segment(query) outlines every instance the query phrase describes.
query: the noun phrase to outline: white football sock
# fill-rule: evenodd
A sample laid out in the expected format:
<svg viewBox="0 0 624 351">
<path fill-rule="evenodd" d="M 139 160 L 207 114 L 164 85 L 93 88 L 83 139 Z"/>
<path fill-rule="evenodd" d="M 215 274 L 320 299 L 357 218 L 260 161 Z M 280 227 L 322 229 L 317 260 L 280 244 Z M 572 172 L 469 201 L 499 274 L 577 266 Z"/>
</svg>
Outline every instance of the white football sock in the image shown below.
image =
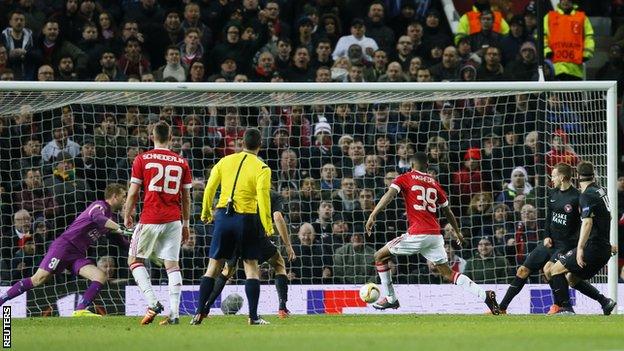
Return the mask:
<svg viewBox="0 0 624 351">
<path fill-rule="evenodd" d="M 376 267 L 378 274 L 380 278 L 382 289 L 383 294 L 388 297 L 388 302 L 394 302 L 396 299 L 394 288 L 392 282 L 391 271 L 387 265 L 383 263 L 376 263 Z"/>
<path fill-rule="evenodd" d="M 170 318 L 179 318 L 179 311 L 180 299 L 182 284 L 182 277 L 179 268 L 176 268 L 170 271 L 167 271 L 168 277 L 168 285 L 170 301 Z"/>
<path fill-rule="evenodd" d="M 147 271 L 144 265 L 135 263 L 130 266 L 131 271 L 135 281 L 139 287 L 141 291 L 148 303 L 148 307 L 155 307 L 158 301 L 153 291 L 150 279 Z"/>
<path fill-rule="evenodd" d="M 477 284 L 465 275 L 456 273 L 454 281 L 455 284 L 462 287 L 464 290 L 468 291 L 477 296 L 482 300 L 480 301 L 485 301 L 486 296 L 486 292 L 481 286 Z"/>
</svg>

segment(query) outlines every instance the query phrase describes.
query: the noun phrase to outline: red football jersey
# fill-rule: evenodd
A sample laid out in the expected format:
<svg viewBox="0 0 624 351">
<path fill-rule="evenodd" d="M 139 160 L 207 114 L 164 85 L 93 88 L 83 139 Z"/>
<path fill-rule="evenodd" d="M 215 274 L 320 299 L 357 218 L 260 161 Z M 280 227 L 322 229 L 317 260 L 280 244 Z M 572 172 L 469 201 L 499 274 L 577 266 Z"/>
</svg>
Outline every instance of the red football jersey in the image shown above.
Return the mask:
<svg viewBox="0 0 624 351">
<path fill-rule="evenodd" d="M 140 217 L 140 224 L 161 224 L 181 220 L 181 188 L 191 189 L 192 185 L 192 177 L 187 160 L 170 150 L 157 148 L 140 154 L 135 158 L 132 168 L 131 183 L 143 184 L 144 198 L 143 208 Z"/>
<path fill-rule="evenodd" d="M 425 173 L 417 171 L 410 171 L 397 177 L 390 186 L 403 195 L 405 203 L 409 226 L 408 233 L 412 235 L 419 235 L 423 234 L 436 235 L 441 235 L 441 230 L 437 216 L 437 207 L 448 207 L 448 201 L 446 193 L 435 179 Z"/>
</svg>

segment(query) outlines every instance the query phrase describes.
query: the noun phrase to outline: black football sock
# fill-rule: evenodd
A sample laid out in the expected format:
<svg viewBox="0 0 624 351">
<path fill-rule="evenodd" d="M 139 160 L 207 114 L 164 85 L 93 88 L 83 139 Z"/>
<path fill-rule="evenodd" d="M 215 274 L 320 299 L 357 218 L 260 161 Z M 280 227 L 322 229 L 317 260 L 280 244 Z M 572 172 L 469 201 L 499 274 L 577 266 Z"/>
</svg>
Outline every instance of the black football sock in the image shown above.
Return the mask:
<svg viewBox="0 0 624 351">
<path fill-rule="evenodd" d="M 203 276 L 200 285 L 199 298 L 199 302 L 197 307 L 196 314 L 205 314 L 204 309 L 209 297 L 213 290 L 215 282 L 214 278 Z"/>
<path fill-rule="evenodd" d="M 569 299 L 569 290 L 568 283 L 565 277 L 565 274 L 559 274 L 552 277 L 553 293 L 557 302 L 560 307 L 571 307 Z"/>
<path fill-rule="evenodd" d="M 279 308 L 280 310 L 284 310 L 287 308 L 286 305 L 288 297 L 288 286 L 287 282 L 288 280 L 286 275 L 281 274 L 275 276 L 275 284 L 278 295 L 279 301 Z"/>
<path fill-rule="evenodd" d="M 501 309 L 506 310 L 509 304 L 513 299 L 522 289 L 526 283 L 528 278 L 521 278 L 516 276 L 514 280 L 510 285 L 503 299 L 499 305 Z"/>
<path fill-rule="evenodd" d="M 598 291 L 594 286 L 583 280 L 579 282 L 578 283 L 572 287 L 588 297 L 598 302 L 599 302 L 602 306 L 607 299 L 607 298 Z"/>
<path fill-rule="evenodd" d="M 554 292 L 555 288 L 553 284 L 552 277 L 548 282 L 549 285 L 551 289 L 553 297 L 553 304 L 560 306 L 560 302 L 557 300 L 557 296 L 555 296 Z"/>
<path fill-rule="evenodd" d="M 245 290 L 247 298 L 249 305 L 249 317 L 252 321 L 258 319 L 257 311 L 260 292 L 260 284 L 258 279 L 246 279 L 245 286 Z"/>
<path fill-rule="evenodd" d="M 221 293 L 225 285 L 226 285 L 227 279 L 223 274 L 219 274 L 219 275 L 215 280 L 214 286 L 212 292 L 209 297 L 206 305 L 204 309 L 205 313 L 209 313 L 210 309 L 210 308 L 214 303 L 217 298 Z"/>
</svg>

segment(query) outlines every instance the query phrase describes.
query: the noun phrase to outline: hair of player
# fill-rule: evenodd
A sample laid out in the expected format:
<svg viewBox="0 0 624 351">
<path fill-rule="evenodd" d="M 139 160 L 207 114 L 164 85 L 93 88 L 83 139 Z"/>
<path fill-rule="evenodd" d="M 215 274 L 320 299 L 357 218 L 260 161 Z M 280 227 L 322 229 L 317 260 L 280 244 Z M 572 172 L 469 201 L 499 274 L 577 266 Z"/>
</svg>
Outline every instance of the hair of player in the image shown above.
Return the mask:
<svg viewBox="0 0 624 351">
<path fill-rule="evenodd" d="M 112 184 L 108 184 L 104 192 L 104 196 L 106 200 L 110 199 L 114 196 L 122 193 L 126 191 L 126 187 L 124 185 L 117 183 L 110 183 Z"/>
<path fill-rule="evenodd" d="M 572 166 L 567 163 L 565 163 L 561 162 L 561 163 L 556 164 L 554 168 L 558 171 L 559 174 L 563 176 L 564 181 L 569 182 L 572 178 L 573 174 L 573 170 Z"/>
<path fill-rule="evenodd" d="M 262 136 L 258 128 L 249 128 L 245 131 L 243 139 L 244 143 L 244 147 L 248 150 L 255 150 L 259 149 L 262 143 Z"/>
<path fill-rule="evenodd" d="M 428 161 L 428 157 L 426 153 L 422 152 L 416 152 L 410 159 L 410 165 L 411 163 L 413 169 L 424 172 L 427 168 Z"/>
<path fill-rule="evenodd" d="M 171 129 L 168 123 L 164 121 L 160 121 L 155 124 L 154 129 L 154 133 L 155 141 L 160 143 L 164 143 L 168 141 L 171 137 Z"/>
<path fill-rule="evenodd" d="M 594 178 L 594 166 L 591 162 L 587 161 L 581 161 L 577 166 L 577 173 L 579 177 L 579 181 L 583 182 L 584 181 L 592 181 Z"/>
</svg>

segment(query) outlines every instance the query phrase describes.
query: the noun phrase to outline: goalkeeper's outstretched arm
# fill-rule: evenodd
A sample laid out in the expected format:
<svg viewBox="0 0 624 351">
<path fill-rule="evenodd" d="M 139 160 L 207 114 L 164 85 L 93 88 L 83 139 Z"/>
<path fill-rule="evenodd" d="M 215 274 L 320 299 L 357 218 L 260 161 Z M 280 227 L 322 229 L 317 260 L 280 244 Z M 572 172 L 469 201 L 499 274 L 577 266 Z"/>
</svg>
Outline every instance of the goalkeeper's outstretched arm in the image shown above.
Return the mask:
<svg viewBox="0 0 624 351">
<path fill-rule="evenodd" d="M 376 217 L 380 212 L 384 210 L 391 201 L 395 198 L 398 192 L 395 188 L 390 187 L 377 204 L 372 212 L 369 217 L 366 224 L 366 230 L 369 236 L 371 236 L 374 225 Z"/>
</svg>

